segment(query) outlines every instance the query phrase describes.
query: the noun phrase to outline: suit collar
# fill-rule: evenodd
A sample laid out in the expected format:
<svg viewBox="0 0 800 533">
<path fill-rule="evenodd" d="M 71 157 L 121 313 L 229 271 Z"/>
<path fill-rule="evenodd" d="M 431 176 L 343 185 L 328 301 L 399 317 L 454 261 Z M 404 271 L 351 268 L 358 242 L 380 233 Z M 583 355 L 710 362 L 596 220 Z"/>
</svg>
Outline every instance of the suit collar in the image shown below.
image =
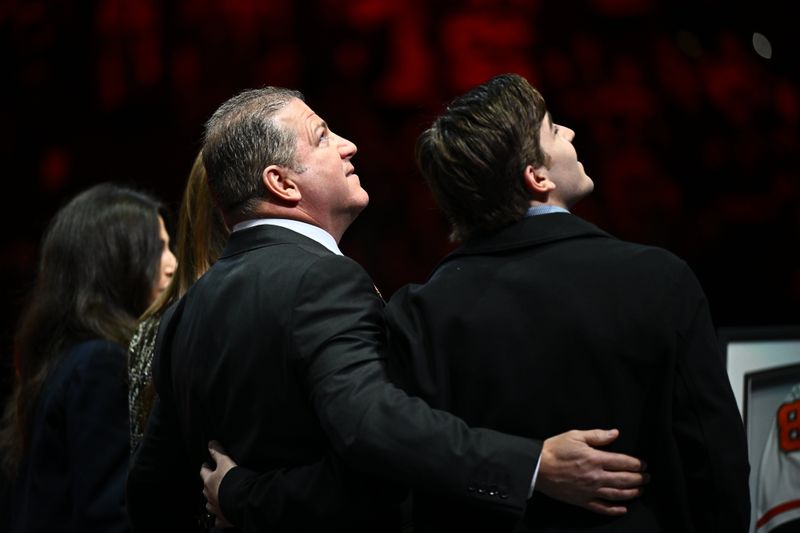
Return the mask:
<svg viewBox="0 0 800 533">
<path fill-rule="evenodd" d="M 337 255 L 343 255 L 339 249 L 337 243 L 332 235 L 322 228 L 300 220 L 281 218 L 259 218 L 244 221 L 237 224 L 233 227 L 232 232 L 234 232 L 260 225 L 270 225 L 283 227 L 289 229 L 314 240 L 318 242 Z"/>
<path fill-rule="evenodd" d="M 489 254 L 540 245 L 561 240 L 583 237 L 613 237 L 589 222 L 569 213 L 554 213 L 545 215 L 527 217 L 520 221 L 489 235 L 471 240 L 447 256 L 443 262 L 453 257 L 478 254 Z"/>
<path fill-rule="evenodd" d="M 284 244 L 296 244 L 320 254 L 329 254 L 333 253 L 317 241 L 286 228 L 272 225 L 258 225 L 231 233 L 222 253 L 220 259 L 263 247 Z"/>
</svg>

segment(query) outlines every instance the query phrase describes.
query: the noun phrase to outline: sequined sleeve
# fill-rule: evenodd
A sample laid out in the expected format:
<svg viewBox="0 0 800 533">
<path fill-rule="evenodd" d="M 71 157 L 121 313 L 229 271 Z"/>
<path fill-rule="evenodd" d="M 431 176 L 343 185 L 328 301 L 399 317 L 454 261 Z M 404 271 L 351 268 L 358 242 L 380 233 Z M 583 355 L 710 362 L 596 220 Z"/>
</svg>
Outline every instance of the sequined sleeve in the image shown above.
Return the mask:
<svg viewBox="0 0 800 533">
<path fill-rule="evenodd" d="M 151 316 L 141 322 L 131 340 L 128 351 L 128 375 L 129 387 L 128 396 L 131 446 L 131 454 L 135 450 L 142 437 L 152 405 L 154 397 L 154 387 L 152 381 L 152 365 L 156 338 L 160 322 L 160 316 Z"/>
</svg>

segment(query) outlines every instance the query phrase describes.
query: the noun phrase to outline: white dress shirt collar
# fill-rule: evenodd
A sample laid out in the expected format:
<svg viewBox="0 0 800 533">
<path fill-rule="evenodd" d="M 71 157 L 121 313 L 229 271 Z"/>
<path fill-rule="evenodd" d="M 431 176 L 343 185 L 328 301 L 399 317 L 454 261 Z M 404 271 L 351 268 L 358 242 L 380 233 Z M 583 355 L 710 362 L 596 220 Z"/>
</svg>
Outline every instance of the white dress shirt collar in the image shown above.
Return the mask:
<svg viewBox="0 0 800 533">
<path fill-rule="evenodd" d="M 326 231 L 316 226 L 303 222 L 291 219 L 273 218 L 266 218 L 264 219 L 253 219 L 244 221 L 234 225 L 232 231 L 234 232 L 260 225 L 272 225 L 285 228 L 305 236 L 321 244 L 335 254 L 342 255 L 334 238 Z"/>
</svg>

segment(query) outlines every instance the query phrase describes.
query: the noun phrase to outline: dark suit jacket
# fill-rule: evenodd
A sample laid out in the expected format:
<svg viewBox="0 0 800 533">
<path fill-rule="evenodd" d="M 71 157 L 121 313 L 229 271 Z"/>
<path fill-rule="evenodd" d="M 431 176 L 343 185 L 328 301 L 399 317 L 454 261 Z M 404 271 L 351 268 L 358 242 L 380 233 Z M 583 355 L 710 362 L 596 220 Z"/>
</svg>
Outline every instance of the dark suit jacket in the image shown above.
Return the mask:
<svg viewBox="0 0 800 533">
<path fill-rule="evenodd" d="M 408 396 L 387 381 L 381 350 L 385 341 L 383 304 L 366 272 L 350 259 L 332 254 L 318 243 L 294 232 L 273 226 L 259 226 L 233 233 L 219 261 L 192 288 L 163 321 L 157 345 L 156 384 L 160 397 L 129 476 L 129 507 L 134 528 L 144 531 L 164 527 L 191 529 L 193 498 L 177 503 L 176 495 L 199 495 L 198 474 L 202 462 L 208 460 L 207 441 L 218 438 L 237 462 L 265 475 L 259 477 L 244 468 L 234 469 L 221 486 L 220 496 L 223 512 L 234 524 L 255 530 L 271 527 L 280 530 L 386 530 L 399 527 L 393 505 L 404 494 L 376 477 L 446 493 L 467 503 L 521 516 L 540 448 L 538 441 L 503 435 L 491 430 L 471 430 L 461 421 Z M 478 494 L 469 487 L 498 486 L 493 494 Z"/>
<path fill-rule="evenodd" d="M 574 215 L 562 213 L 527 218 L 489 237 L 468 243 L 444 259 L 425 284 L 406 287 L 393 296 L 386 309 L 393 353 L 407 390 L 438 408 L 454 412 L 469 424 L 541 439 L 572 429 L 620 428 L 621 436 L 609 449 L 645 459 L 653 478 L 641 499 L 630 504 L 627 515 L 613 520 L 555 502 L 536 492 L 519 530 L 548 531 L 745 532 L 749 522 L 748 462 L 742 422 L 731 391 L 702 289 L 686 264 L 665 250 L 620 241 Z M 417 531 L 510 531 L 514 525 L 459 504 L 443 506 L 441 500 L 417 491 Z"/>
<path fill-rule="evenodd" d="M 46 380 L 40 393 L 34 415 L 30 447 L 23 458 L 12 494 L 10 532 L 88 532 L 109 533 L 129 531 L 124 502 L 125 479 L 129 457 L 129 440 L 126 384 L 126 351 L 124 347 L 105 340 L 93 340 L 79 343 L 68 349 Z"/>
</svg>

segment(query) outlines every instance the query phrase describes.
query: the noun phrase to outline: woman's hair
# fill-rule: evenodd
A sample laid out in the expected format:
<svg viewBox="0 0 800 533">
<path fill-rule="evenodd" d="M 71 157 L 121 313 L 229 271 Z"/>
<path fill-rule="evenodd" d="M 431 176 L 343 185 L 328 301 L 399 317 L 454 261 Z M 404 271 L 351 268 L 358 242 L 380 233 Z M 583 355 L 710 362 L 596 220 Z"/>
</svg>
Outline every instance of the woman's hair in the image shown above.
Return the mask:
<svg viewBox="0 0 800 533">
<path fill-rule="evenodd" d="M 201 152 L 195 159 L 184 190 L 178 217 L 175 247 L 178 263 L 175 273 L 167 288 L 146 311 L 141 319 L 160 314 L 172 303 L 184 295 L 190 286 L 209 269 L 221 254 L 229 233 L 221 213 L 216 207 L 209 190 Z"/>
<path fill-rule="evenodd" d="M 32 417 L 42 385 L 67 348 L 81 341 L 99 338 L 127 345 L 139 315 L 147 308 L 158 273 L 163 246 L 159 231 L 160 205 L 149 195 L 105 182 L 81 193 L 60 209 L 50 223 L 42 243 L 36 280 L 27 305 L 23 311 L 15 339 L 14 359 L 16 375 L 13 397 L 6 408 L 0 428 L 0 455 L 7 474 L 15 471 L 23 452 L 29 445 Z"/>
</svg>

